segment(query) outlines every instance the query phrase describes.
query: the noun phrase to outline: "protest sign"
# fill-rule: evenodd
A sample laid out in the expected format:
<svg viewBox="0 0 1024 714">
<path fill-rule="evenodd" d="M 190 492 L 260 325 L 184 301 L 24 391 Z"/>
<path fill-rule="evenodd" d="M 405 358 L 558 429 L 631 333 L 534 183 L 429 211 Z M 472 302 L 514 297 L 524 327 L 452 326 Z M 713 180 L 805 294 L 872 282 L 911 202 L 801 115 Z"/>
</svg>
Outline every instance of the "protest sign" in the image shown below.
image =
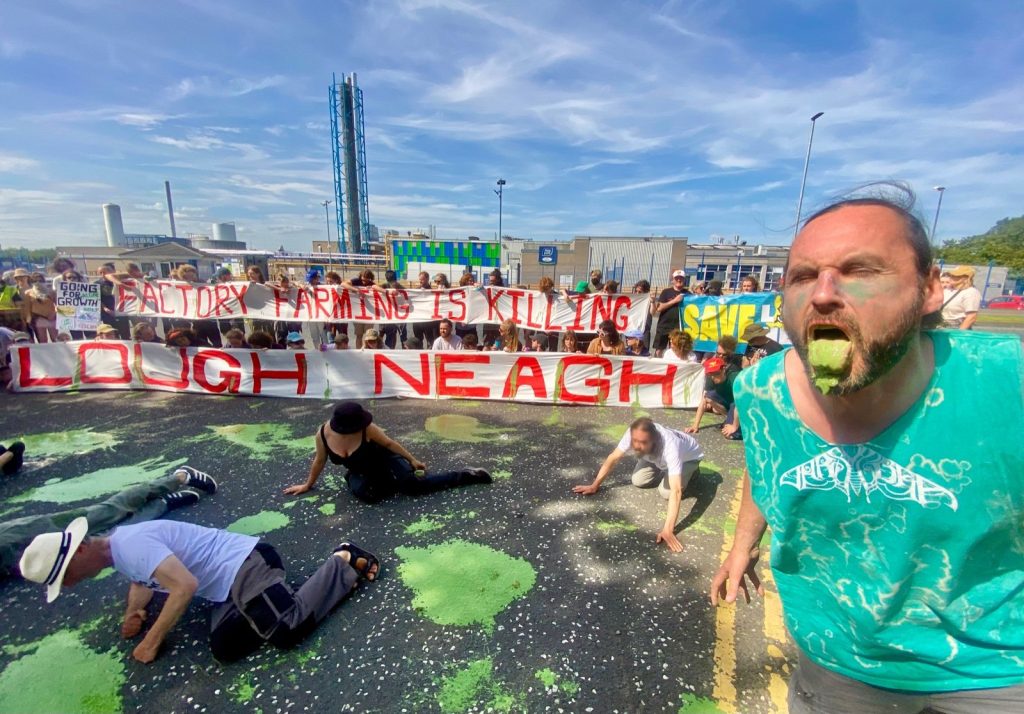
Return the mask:
<svg viewBox="0 0 1024 714">
<path fill-rule="evenodd" d="M 643 328 L 649 308 L 649 295 L 585 294 L 567 299 L 561 295 L 548 296 L 538 291 L 513 288 L 481 287 L 444 290 L 392 290 L 328 286 L 282 289 L 258 283 L 234 282 L 207 285 L 167 281 L 147 281 L 139 284 L 128 281 L 115 290 L 115 310 L 119 315 L 201 319 L 247 318 L 296 322 L 319 322 L 346 321 L 379 324 L 434 321 L 446 319 L 465 324 L 497 324 L 509 318 L 520 328 L 548 331 L 596 332 L 598 324 L 605 319 L 611 319 L 620 331 Z"/>
<path fill-rule="evenodd" d="M 694 350 L 714 352 L 718 340 L 724 335 L 731 335 L 739 338 L 750 323 L 758 323 L 768 326 L 770 337 L 782 344 L 789 344 L 789 340 L 782 328 L 781 319 L 781 293 L 746 293 L 727 296 L 686 296 L 679 311 L 664 313 L 661 318 L 677 322 L 680 328 L 689 333 L 694 339 Z"/>
<path fill-rule="evenodd" d="M 700 365 L 654 359 L 559 353 L 514 353 L 463 351 L 364 350 L 311 351 L 192 348 L 169 348 L 159 344 L 104 341 L 39 344 L 14 347 L 12 389 L 23 393 L 97 389 L 174 391 L 199 394 L 248 395 L 325 399 L 362 399 L 392 397 L 497 400 L 568 405 L 640 406 L 658 408 L 695 408 L 703 393 L 704 375 Z"/>
<path fill-rule="evenodd" d="M 99 324 L 101 315 L 100 288 L 99 283 L 86 283 L 62 281 L 58 281 L 55 299 L 57 317 L 56 328 L 58 332 L 85 331 L 95 331 Z"/>
</svg>

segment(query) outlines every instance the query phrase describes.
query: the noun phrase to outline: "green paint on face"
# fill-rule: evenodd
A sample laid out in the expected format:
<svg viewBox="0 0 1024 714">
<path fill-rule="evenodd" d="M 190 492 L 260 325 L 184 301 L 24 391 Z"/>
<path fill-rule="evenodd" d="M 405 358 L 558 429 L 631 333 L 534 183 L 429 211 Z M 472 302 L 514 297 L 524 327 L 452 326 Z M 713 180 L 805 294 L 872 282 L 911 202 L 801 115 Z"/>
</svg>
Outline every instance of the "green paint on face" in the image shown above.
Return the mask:
<svg viewBox="0 0 1024 714">
<path fill-rule="evenodd" d="M 678 710 L 678 714 L 724 714 L 723 710 L 718 707 L 713 700 L 701 697 L 691 694 L 684 694 L 682 697 L 682 704 Z"/>
<path fill-rule="evenodd" d="M 511 694 L 493 677 L 493 664 L 491 658 L 485 658 L 468 663 L 466 667 L 452 675 L 444 677 L 437 698 L 441 711 L 445 714 L 461 714 L 472 709 L 500 712 L 510 712 L 519 708 L 522 703 L 521 698 Z"/>
<path fill-rule="evenodd" d="M 32 489 L 9 499 L 10 502 L 38 501 L 63 504 L 89 500 L 96 501 L 107 495 L 121 491 L 131 486 L 150 481 L 165 475 L 186 462 L 185 457 L 172 462 L 167 462 L 154 458 L 128 466 L 103 469 L 88 474 Z"/>
<path fill-rule="evenodd" d="M 61 630 L 28 646 L 34 652 L 9 664 L 0 675 L 0 712 L 78 712 L 102 714 L 122 711 L 121 689 L 125 681 L 124 666 L 121 655 L 116 648 L 102 653 L 90 649 L 83 641 L 80 630 Z"/>
<path fill-rule="evenodd" d="M 602 521 L 604 520 L 596 522 L 595 527 L 603 533 L 603 534 L 608 535 L 615 531 L 628 532 L 638 531 L 638 526 L 622 521 Z"/>
<path fill-rule="evenodd" d="M 543 684 L 545 688 L 550 688 L 554 686 L 558 678 L 557 674 L 549 668 L 546 668 L 535 672 L 535 677 Z"/>
<path fill-rule="evenodd" d="M 335 515 L 336 511 L 336 503 L 327 503 L 320 506 L 318 510 L 323 514 L 327 516 L 331 516 Z"/>
<path fill-rule="evenodd" d="M 213 437 L 223 439 L 231 444 L 241 447 L 247 450 L 251 458 L 264 461 L 279 455 L 281 450 L 306 454 L 316 448 L 313 436 L 301 438 L 294 436 L 291 425 L 275 423 L 257 423 L 255 424 L 241 424 L 207 427 L 213 433 Z"/>
<path fill-rule="evenodd" d="M 226 529 L 231 532 L 247 535 L 261 535 L 286 526 L 290 523 L 290 519 L 287 515 L 277 511 L 271 511 L 265 510 L 253 515 L 243 517 L 228 525 Z"/>
<path fill-rule="evenodd" d="M 120 444 L 121 440 L 111 433 L 95 432 L 90 429 L 64 431 L 26 435 L 17 439 L 26 443 L 26 456 L 30 458 L 41 458 L 72 457 L 104 449 L 111 449 Z"/>
<path fill-rule="evenodd" d="M 481 425 L 478 419 L 469 416 L 454 414 L 449 414 L 428 418 L 425 423 L 425 430 L 429 433 L 444 440 L 456 441 L 470 443 L 480 443 L 493 441 L 497 437 L 506 432 L 502 429 Z"/>
<path fill-rule="evenodd" d="M 530 563 L 483 545 L 460 540 L 454 540 L 424 548 L 398 547 L 395 552 L 403 560 L 397 569 L 403 583 L 415 593 L 412 604 L 414 609 L 437 624 L 466 626 L 480 623 L 488 633 L 493 630 L 495 616 L 516 599 L 525 595 L 535 585 L 536 573 Z"/>
<path fill-rule="evenodd" d="M 405 534 L 410 535 L 415 535 L 429 532 L 443 528 L 444 524 L 425 516 L 406 526 L 404 530 Z"/>
</svg>

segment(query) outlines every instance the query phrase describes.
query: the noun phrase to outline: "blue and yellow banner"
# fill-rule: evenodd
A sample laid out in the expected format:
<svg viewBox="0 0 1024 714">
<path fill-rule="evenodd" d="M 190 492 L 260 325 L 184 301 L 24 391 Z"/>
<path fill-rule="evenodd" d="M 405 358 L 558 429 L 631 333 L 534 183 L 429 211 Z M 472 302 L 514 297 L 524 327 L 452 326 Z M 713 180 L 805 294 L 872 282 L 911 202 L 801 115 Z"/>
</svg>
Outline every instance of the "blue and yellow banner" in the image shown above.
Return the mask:
<svg viewBox="0 0 1024 714">
<path fill-rule="evenodd" d="M 781 307 L 782 297 L 781 293 L 761 292 L 739 294 L 727 296 L 687 296 L 676 316 L 680 327 L 694 338 L 694 349 L 698 351 L 714 351 L 719 338 L 724 335 L 732 335 L 739 339 L 747 325 L 758 322 L 768 328 L 770 337 L 783 344 L 790 343 L 781 324 Z M 667 312 L 663 319 L 673 319 Z"/>
</svg>

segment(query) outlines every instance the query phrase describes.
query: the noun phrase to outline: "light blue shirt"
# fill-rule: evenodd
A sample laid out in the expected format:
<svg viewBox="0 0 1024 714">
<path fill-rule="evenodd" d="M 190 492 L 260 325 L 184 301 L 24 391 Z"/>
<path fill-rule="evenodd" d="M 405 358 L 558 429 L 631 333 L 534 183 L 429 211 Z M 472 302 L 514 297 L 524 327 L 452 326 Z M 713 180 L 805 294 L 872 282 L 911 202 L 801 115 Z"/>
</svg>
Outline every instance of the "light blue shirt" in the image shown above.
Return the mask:
<svg viewBox="0 0 1024 714">
<path fill-rule="evenodd" d="M 168 556 L 175 555 L 198 581 L 196 595 L 214 602 L 222 602 L 228 599 L 231 586 L 242 564 L 258 542 L 259 538 L 175 521 L 159 520 L 117 528 L 109 538 L 114 569 L 135 581 L 160 592 L 166 592 L 153 577 L 155 570 Z"/>
</svg>

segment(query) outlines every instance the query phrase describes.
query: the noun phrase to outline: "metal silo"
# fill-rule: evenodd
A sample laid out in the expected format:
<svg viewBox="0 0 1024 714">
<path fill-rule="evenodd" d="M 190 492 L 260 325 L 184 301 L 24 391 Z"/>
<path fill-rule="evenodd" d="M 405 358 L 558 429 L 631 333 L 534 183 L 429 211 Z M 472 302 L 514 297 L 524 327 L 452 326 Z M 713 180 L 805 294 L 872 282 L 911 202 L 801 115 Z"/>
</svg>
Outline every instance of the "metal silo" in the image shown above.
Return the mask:
<svg viewBox="0 0 1024 714">
<path fill-rule="evenodd" d="M 125 246 L 127 241 L 125 237 L 120 207 L 116 204 L 109 203 L 102 205 L 106 237 L 108 246 Z"/>
<path fill-rule="evenodd" d="M 212 239 L 215 243 L 220 242 L 237 242 L 236 228 L 234 223 L 223 222 L 212 224 Z"/>
</svg>

